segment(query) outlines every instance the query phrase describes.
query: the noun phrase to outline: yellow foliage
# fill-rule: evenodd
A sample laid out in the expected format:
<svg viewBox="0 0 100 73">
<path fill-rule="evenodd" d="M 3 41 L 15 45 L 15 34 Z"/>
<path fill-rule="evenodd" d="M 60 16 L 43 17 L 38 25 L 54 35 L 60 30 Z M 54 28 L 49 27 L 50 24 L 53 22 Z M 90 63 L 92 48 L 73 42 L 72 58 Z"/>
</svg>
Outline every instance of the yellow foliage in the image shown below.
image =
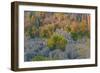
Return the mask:
<svg viewBox="0 0 100 73">
<path fill-rule="evenodd" d="M 52 49 L 59 49 L 64 50 L 66 46 L 67 42 L 67 40 L 62 36 L 56 33 L 55 33 L 48 39 L 47 44 L 47 46 Z"/>
<path fill-rule="evenodd" d="M 72 21 L 70 27 L 72 32 L 77 32 L 78 30 L 78 26 L 79 28 L 78 23 L 77 21 Z"/>
<path fill-rule="evenodd" d="M 50 37 L 53 33 L 55 28 L 53 24 L 49 24 L 47 25 L 41 26 L 40 29 L 40 36 L 43 37 Z"/>
<path fill-rule="evenodd" d="M 80 29 L 83 33 L 86 29 L 86 21 L 84 20 L 82 20 L 80 27 Z"/>
<path fill-rule="evenodd" d="M 55 43 L 53 40 L 54 39 L 48 39 L 47 43 L 48 47 L 52 48 Z"/>
</svg>

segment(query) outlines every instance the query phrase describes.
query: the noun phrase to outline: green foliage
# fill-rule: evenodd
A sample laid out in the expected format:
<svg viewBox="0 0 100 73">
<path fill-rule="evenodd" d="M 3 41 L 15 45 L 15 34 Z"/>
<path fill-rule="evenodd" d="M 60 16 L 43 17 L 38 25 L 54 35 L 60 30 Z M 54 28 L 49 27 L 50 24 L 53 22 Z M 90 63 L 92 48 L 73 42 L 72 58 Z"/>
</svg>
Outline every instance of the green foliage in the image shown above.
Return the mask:
<svg viewBox="0 0 100 73">
<path fill-rule="evenodd" d="M 76 40 L 77 42 L 78 37 L 77 33 L 73 32 L 71 32 L 71 36 L 75 42 Z"/>
<path fill-rule="evenodd" d="M 89 38 L 90 38 L 90 34 L 87 30 L 87 32 L 83 32 L 79 31 L 80 32 L 71 32 L 71 36 L 75 42 L 76 41 L 79 39 L 83 39 L 81 38 L 85 36 Z"/>
<path fill-rule="evenodd" d="M 31 27 L 30 27 L 25 31 L 25 35 L 27 36 L 31 36 L 29 37 L 33 38 L 37 35 L 38 31 L 38 29 L 37 29 L 33 26 Z"/>
<path fill-rule="evenodd" d="M 51 49 L 59 49 L 64 50 L 66 46 L 67 42 L 67 40 L 62 36 L 56 33 L 55 33 L 50 37 L 52 38 L 49 38 L 47 42 L 47 46 Z"/>
<path fill-rule="evenodd" d="M 89 39 L 90 37 L 90 32 L 86 31 L 88 32 L 85 32 L 85 34 Z"/>
<path fill-rule="evenodd" d="M 40 23 L 40 18 L 41 17 L 37 16 L 35 18 L 34 26 L 38 29 L 39 29 Z"/>
<path fill-rule="evenodd" d="M 47 57 L 40 55 L 35 56 L 32 60 L 35 61 L 40 61 L 47 60 Z"/>
<path fill-rule="evenodd" d="M 82 39 L 83 36 L 85 36 L 85 33 L 80 31 L 81 32 L 71 32 L 71 36 L 75 42 L 76 41 L 79 39 Z"/>
<path fill-rule="evenodd" d="M 64 30 L 67 32 L 71 32 L 71 30 L 70 26 L 65 26 Z"/>
</svg>

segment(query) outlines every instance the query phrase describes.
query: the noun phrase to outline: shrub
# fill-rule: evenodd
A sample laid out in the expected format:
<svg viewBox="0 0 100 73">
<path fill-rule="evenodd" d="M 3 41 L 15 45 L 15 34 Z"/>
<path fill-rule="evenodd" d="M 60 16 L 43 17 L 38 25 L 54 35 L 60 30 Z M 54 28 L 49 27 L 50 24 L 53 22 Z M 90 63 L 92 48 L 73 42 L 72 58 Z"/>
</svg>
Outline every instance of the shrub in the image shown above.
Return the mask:
<svg viewBox="0 0 100 73">
<path fill-rule="evenodd" d="M 40 61 L 47 60 L 47 57 L 40 55 L 35 56 L 32 60 L 35 61 Z"/>
<path fill-rule="evenodd" d="M 82 38 L 83 37 L 83 33 L 81 32 L 71 32 L 71 37 L 72 37 L 74 41 L 78 41 L 77 40 Z"/>
<path fill-rule="evenodd" d="M 70 26 L 66 25 L 64 28 L 65 31 L 67 32 L 71 32 L 71 30 Z"/>
<path fill-rule="evenodd" d="M 81 39 L 85 36 L 89 38 L 90 38 L 90 34 L 87 30 L 87 32 L 78 31 L 80 32 L 71 32 L 71 36 L 75 42 L 76 41 L 79 39 Z"/>
<path fill-rule="evenodd" d="M 59 49 L 64 50 L 66 46 L 67 42 L 67 40 L 62 36 L 56 33 L 55 33 L 48 39 L 47 44 L 47 45 L 49 48 L 54 50 L 55 49 Z"/>
<path fill-rule="evenodd" d="M 41 37 L 45 38 L 48 37 L 49 37 L 50 33 L 52 32 L 48 31 L 48 28 L 42 27 L 40 27 L 40 32 L 39 32 Z"/>
<path fill-rule="evenodd" d="M 78 37 L 77 33 L 73 32 L 71 32 L 71 36 L 75 42 L 77 40 L 78 38 Z"/>
<path fill-rule="evenodd" d="M 78 22 L 74 20 L 75 21 L 72 21 L 70 26 L 71 30 L 71 32 L 77 32 L 79 27 L 78 24 Z"/>
<path fill-rule="evenodd" d="M 40 28 L 40 36 L 44 38 L 46 38 L 50 37 L 53 33 L 55 28 L 53 24 L 50 24 L 42 26 Z"/>
<path fill-rule="evenodd" d="M 34 27 L 36 26 L 33 26 L 29 28 L 25 31 L 25 35 L 31 37 L 29 38 L 33 38 L 38 35 L 38 31 L 39 32 L 37 28 Z"/>
<path fill-rule="evenodd" d="M 85 32 L 87 27 L 86 21 L 85 20 L 82 20 L 81 24 L 80 22 L 80 28 L 81 32 Z"/>
<path fill-rule="evenodd" d="M 90 38 L 90 32 L 88 31 L 84 33 L 86 34 L 85 35 L 89 38 Z"/>
<path fill-rule="evenodd" d="M 37 28 L 33 26 L 30 30 L 30 37 L 33 38 L 36 36 L 37 36 L 38 32 L 38 29 Z"/>
</svg>

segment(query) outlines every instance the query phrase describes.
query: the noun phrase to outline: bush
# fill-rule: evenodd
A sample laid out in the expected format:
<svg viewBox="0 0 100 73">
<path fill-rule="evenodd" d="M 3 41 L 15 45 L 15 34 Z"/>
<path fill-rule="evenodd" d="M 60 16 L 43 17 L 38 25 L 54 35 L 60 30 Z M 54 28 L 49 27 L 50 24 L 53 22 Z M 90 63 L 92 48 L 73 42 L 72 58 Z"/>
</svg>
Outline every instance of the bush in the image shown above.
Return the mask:
<svg viewBox="0 0 100 73">
<path fill-rule="evenodd" d="M 29 38 L 33 38 L 39 36 L 39 29 L 38 29 L 34 26 L 33 26 L 29 28 L 25 31 L 25 35 L 31 37 Z"/>
<path fill-rule="evenodd" d="M 75 42 L 76 41 L 78 40 L 78 34 L 75 32 L 71 32 L 71 36 Z"/>
<path fill-rule="evenodd" d="M 29 33 L 31 38 L 33 38 L 38 35 L 38 29 L 34 26 L 32 27 L 31 28 Z"/>
<path fill-rule="evenodd" d="M 54 33 L 53 36 L 50 37 L 47 41 L 47 45 L 49 48 L 54 50 L 55 49 L 59 49 L 64 50 L 66 46 L 67 42 L 67 40 L 62 36 L 56 33 Z"/>
<path fill-rule="evenodd" d="M 85 36 L 89 38 L 90 38 L 90 34 L 87 30 L 87 32 L 83 32 L 79 31 L 80 32 L 71 32 L 71 36 L 75 42 L 76 41 L 79 39 L 81 39 Z"/>
<path fill-rule="evenodd" d="M 79 39 L 82 39 L 83 35 L 84 36 L 86 35 L 84 33 L 80 31 L 81 32 L 71 32 L 71 36 L 75 42 L 76 41 Z"/>
<path fill-rule="evenodd" d="M 40 29 L 40 36 L 44 38 L 48 38 L 49 37 L 53 34 L 54 30 L 55 29 L 53 24 L 49 24 L 47 25 L 41 26 Z"/>
<path fill-rule="evenodd" d="M 47 57 L 40 55 L 35 56 L 32 60 L 35 61 L 40 61 L 47 60 Z"/>
<path fill-rule="evenodd" d="M 71 30 L 70 26 L 66 25 L 64 28 L 65 31 L 67 32 L 71 32 Z"/>
</svg>

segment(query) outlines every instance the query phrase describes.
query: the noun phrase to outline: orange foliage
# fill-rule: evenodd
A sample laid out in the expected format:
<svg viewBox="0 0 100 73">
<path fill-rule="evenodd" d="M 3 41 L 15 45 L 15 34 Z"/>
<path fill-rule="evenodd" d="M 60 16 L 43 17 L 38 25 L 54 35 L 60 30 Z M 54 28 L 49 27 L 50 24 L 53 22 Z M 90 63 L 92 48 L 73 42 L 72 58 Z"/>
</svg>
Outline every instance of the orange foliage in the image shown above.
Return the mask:
<svg viewBox="0 0 100 73">
<path fill-rule="evenodd" d="M 88 30 L 90 33 L 90 15 L 88 15 Z"/>
<path fill-rule="evenodd" d="M 72 21 L 70 26 L 71 28 L 72 33 L 73 32 L 77 32 L 78 30 L 78 22 L 76 21 Z"/>
<path fill-rule="evenodd" d="M 86 29 L 86 21 L 84 20 L 82 20 L 80 30 L 81 28 L 81 30 L 83 33 Z"/>
</svg>

